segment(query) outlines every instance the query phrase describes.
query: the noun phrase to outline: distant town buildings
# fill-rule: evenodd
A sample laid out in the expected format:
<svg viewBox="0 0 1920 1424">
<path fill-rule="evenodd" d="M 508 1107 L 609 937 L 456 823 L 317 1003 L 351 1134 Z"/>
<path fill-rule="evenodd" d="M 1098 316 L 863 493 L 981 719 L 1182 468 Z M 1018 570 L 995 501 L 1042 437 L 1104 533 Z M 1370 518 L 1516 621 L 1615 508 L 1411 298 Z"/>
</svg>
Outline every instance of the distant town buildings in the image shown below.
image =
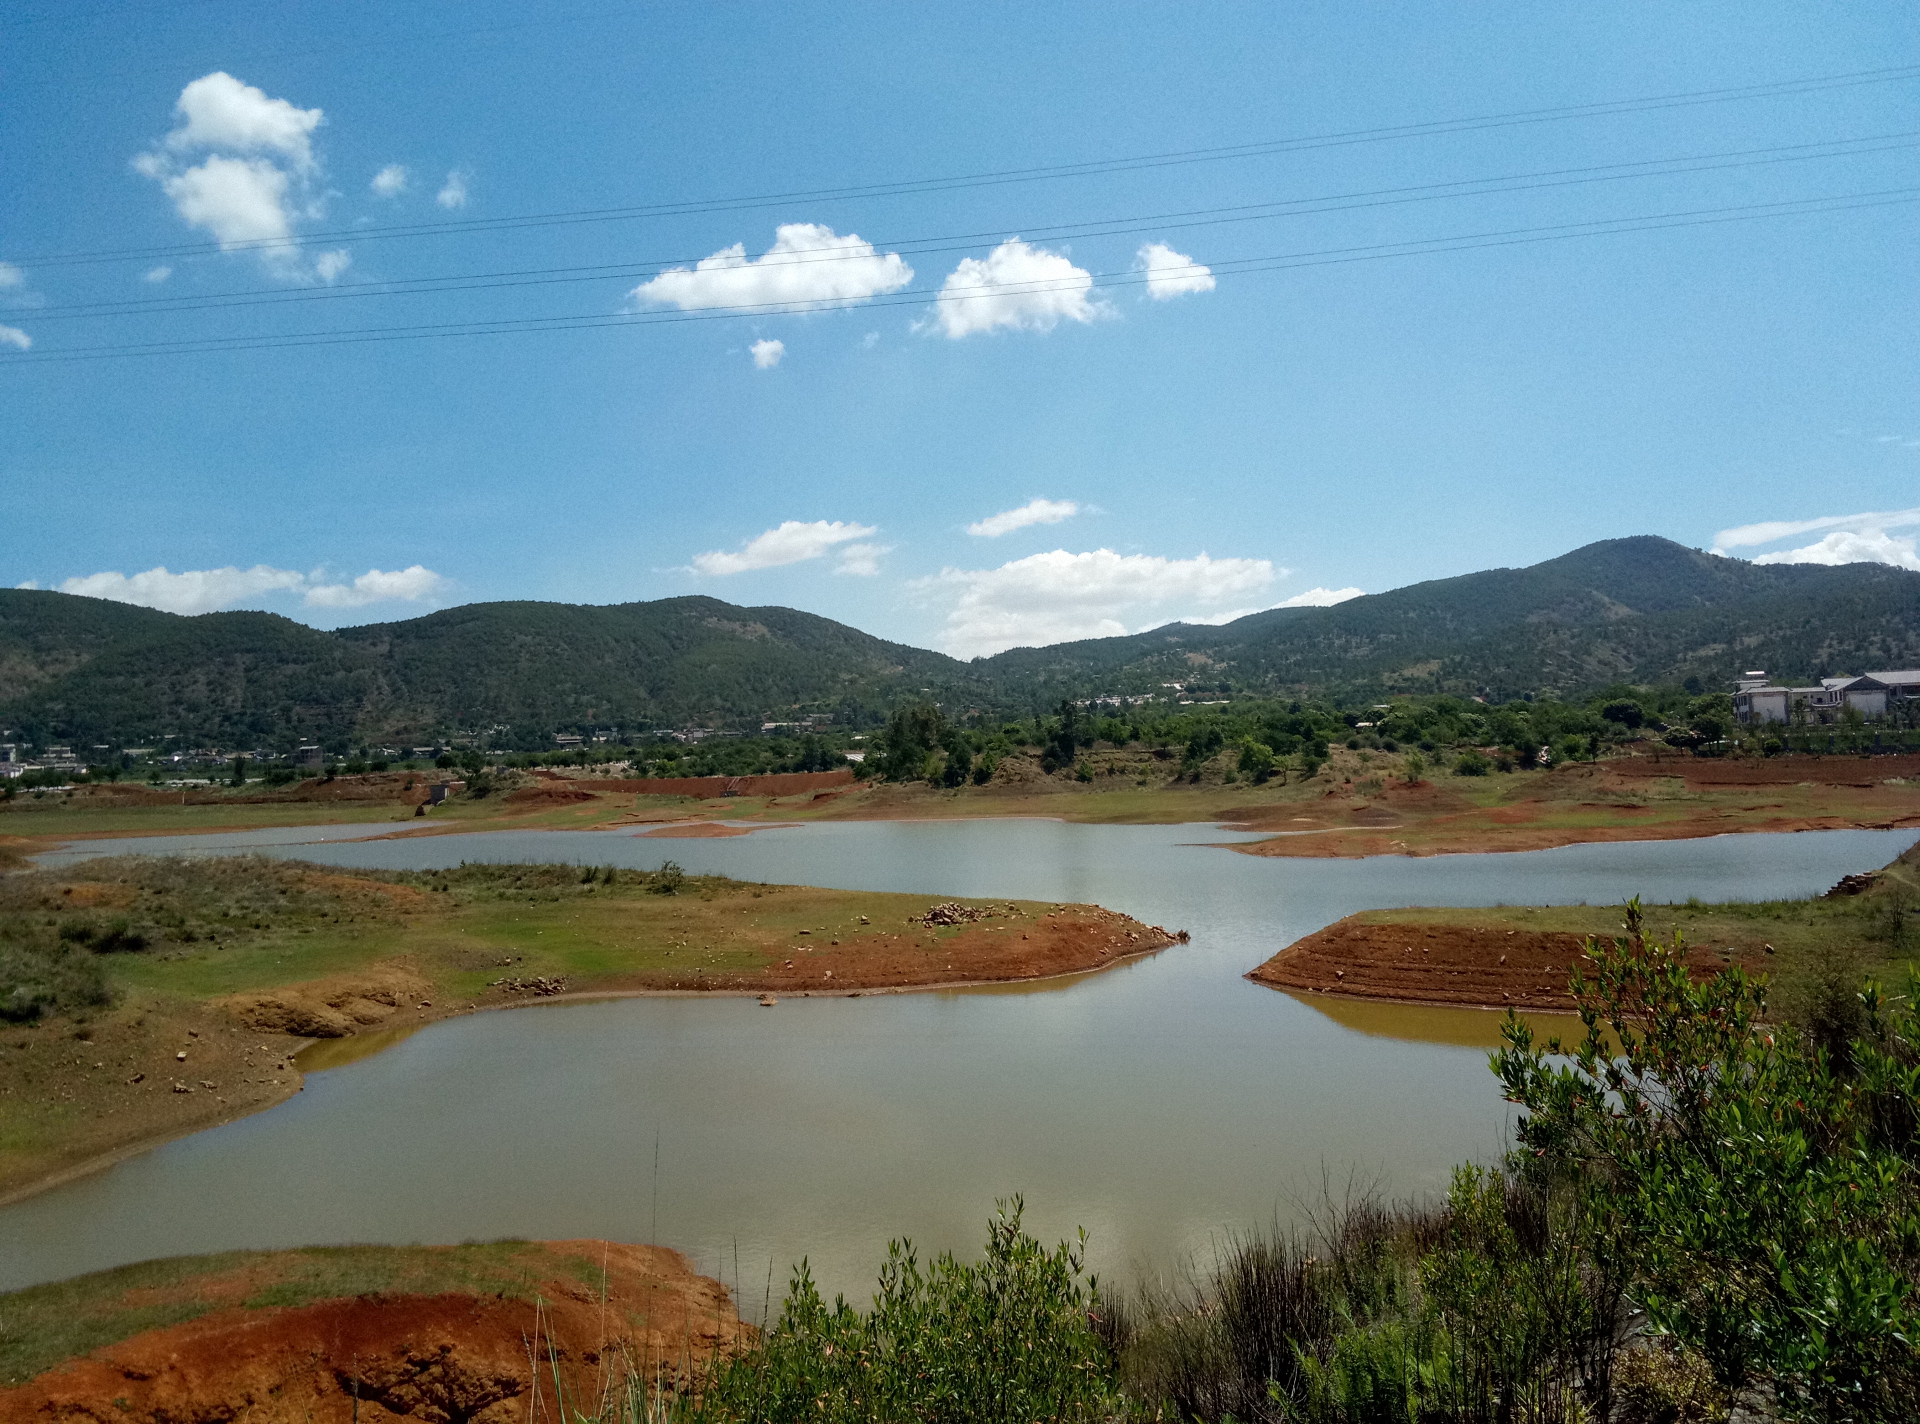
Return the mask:
<svg viewBox="0 0 1920 1424">
<path fill-rule="evenodd" d="M 1737 681 L 1733 699 L 1736 720 L 1745 725 L 1765 723 L 1833 723 L 1850 711 L 1867 720 L 1883 719 L 1897 703 L 1920 699 L 1920 669 L 1874 671 L 1861 675 L 1823 678 L 1817 686 L 1785 686 L 1773 684 L 1764 670 L 1749 671 Z"/>
</svg>

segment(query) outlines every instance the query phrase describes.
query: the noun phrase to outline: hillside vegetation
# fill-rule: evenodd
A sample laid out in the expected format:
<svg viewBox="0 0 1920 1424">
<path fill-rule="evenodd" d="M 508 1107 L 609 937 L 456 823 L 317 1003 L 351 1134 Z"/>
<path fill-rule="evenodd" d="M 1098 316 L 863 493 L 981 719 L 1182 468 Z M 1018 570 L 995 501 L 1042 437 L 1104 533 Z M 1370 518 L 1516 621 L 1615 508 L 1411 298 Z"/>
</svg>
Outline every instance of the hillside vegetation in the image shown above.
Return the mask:
<svg viewBox="0 0 1920 1424">
<path fill-rule="evenodd" d="M 405 621 L 323 633 L 272 614 L 236 612 L 186 617 L 44 591 L 0 589 L 0 723 L 25 742 L 126 745 L 170 737 L 211 745 L 400 743 L 463 731 L 491 735 L 497 745 L 538 745 L 556 731 L 679 725 L 750 726 L 803 711 L 832 713 L 842 724 L 873 725 L 892 707 L 928 695 L 954 710 L 1028 714 L 1063 697 L 1157 693 L 1177 681 L 1198 697 L 1268 692 L 1356 701 L 1402 693 L 1574 697 L 1614 683 L 1686 683 L 1712 691 L 1749 666 L 1798 677 L 1920 663 L 1920 575 L 1880 565 L 1761 567 L 1642 537 L 1596 543 L 1537 565 L 1428 582 L 1322 609 L 1271 609 L 1219 627 L 1178 624 L 1136 635 L 1009 651 L 970 663 L 879 639 L 819 616 L 777 607 L 744 608 L 701 596 L 601 607 L 519 602 L 468 605 Z"/>
</svg>

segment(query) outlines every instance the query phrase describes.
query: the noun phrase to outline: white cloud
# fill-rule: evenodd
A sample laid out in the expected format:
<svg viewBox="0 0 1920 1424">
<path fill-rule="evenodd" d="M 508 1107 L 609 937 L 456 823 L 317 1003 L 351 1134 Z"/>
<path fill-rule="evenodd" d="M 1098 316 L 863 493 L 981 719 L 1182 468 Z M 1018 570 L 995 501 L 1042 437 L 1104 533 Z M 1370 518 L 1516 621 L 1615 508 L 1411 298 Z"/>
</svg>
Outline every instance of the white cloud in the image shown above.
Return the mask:
<svg viewBox="0 0 1920 1424">
<path fill-rule="evenodd" d="M 1357 587 L 1349 586 L 1339 589 L 1316 587 L 1281 601 L 1273 607 L 1281 608 L 1308 607 L 1329 607 L 1365 595 L 1365 591 Z"/>
<path fill-rule="evenodd" d="M 1187 615 L 1151 625 L 1156 627 L 1174 623 L 1204 626 L 1222 626 L 1255 614 L 1276 609 L 1307 607 L 1326 607 L 1365 595 L 1363 590 L 1357 587 L 1334 589 L 1316 587 L 1276 603 L 1234 609 L 1207 615 Z M 1285 575 L 1286 570 L 1276 570 L 1277 574 Z"/>
<path fill-rule="evenodd" d="M 784 343 L 776 339 L 763 339 L 753 343 L 749 349 L 751 354 L 754 366 L 758 369 L 771 369 L 779 364 L 785 353 Z"/>
<path fill-rule="evenodd" d="M 325 117 L 319 108 L 304 110 L 218 71 L 188 83 L 175 106 L 181 122 L 157 147 L 133 158 L 134 170 L 158 183 L 184 222 L 211 235 L 223 250 L 251 249 L 274 275 L 291 280 L 311 279 L 313 272 L 292 240 L 299 220 L 319 217 L 325 205 L 321 168 L 310 139 Z M 201 161 L 191 164 L 186 155 L 204 151 Z"/>
<path fill-rule="evenodd" d="M 33 339 L 25 332 L 11 325 L 0 324 L 0 345 L 12 346 L 21 351 L 31 349 Z"/>
<path fill-rule="evenodd" d="M 1063 320 L 1086 323 L 1111 314 L 1110 308 L 1091 293 L 1093 278 L 1064 255 L 1032 246 L 1016 238 L 1005 241 L 984 259 L 964 258 L 945 280 L 930 320 L 950 340 L 1003 328 L 1047 332 Z"/>
<path fill-rule="evenodd" d="M 821 557 L 839 545 L 865 539 L 878 532 L 877 528 L 852 522 L 828 521 L 803 522 L 790 520 L 753 538 L 737 552 L 708 552 L 695 555 L 691 563 L 697 572 L 710 575 L 726 575 L 787 565 Z"/>
<path fill-rule="evenodd" d="M 1752 562 L 1763 565 L 1802 564 L 1837 565 L 1864 562 L 1884 563 L 1920 572 L 1920 553 L 1916 553 L 1916 538 L 1888 534 L 1883 528 L 1865 531 L 1836 531 L 1807 546 L 1759 555 Z"/>
<path fill-rule="evenodd" d="M 245 153 L 276 152 L 290 160 L 295 168 L 305 172 L 315 167 L 310 135 L 325 121 L 322 109 L 303 110 L 282 99 L 273 98 L 221 70 L 188 83 L 175 106 L 183 122 L 166 138 L 166 146 L 173 151 L 222 150 Z"/>
<path fill-rule="evenodd" d="M 1860 562 L 1880 562 L 1920 572 L 1915 537 L 1901 537 L 1888 531 L 1920 526 L 1920 507 L 1903 510 L 1828 516 L 1792 521 L 1768 521 L 1725 529 L 1716 535 L 1713 552 L 1725 556 L 1732 549 L 1756 547 L 1816 531 L 1827 531 L 1821 539 L 1800 547 L 1774 551 L 1754 556 L 1753 563 L 1764 565 L 1803 564 L 1837 565 Z"/>
<path fill-rule="evenodd" d="M 794 312 L 859 303 L 906 286 L 913 279 L 913 269 L 897 254 L 879 254 L 872 245 L 855 234 L 839 235 L 823 224 L 780 224 L 773 246 L 758 259 L 747 259 L 744 243 L 737 243 L 700 261 L 694 268 L 673 267 L 635 288 L 629 295 L 638 302 L 694 310 L 734 307 L 770 307 Z"/>
<path fill-rule="evenodd" d="M 861 343 L 862 348 L 870 350 L 877 346 L 881 338 L 879 331 L 869 331 L 863 337 Z"/>
<path fill-rule="evenodd" d="M 246 570 L 235 567 L 174 573 L 162 566 L 129 576 L 114 571 L 67 579 L 59 585 L 61 592 L 135 604 L 183 614 L 196 614 L 227 608 L 270 592 L 298 590 L 305 584 L 305 577 L 297 572 L 258 565 Z"/>
<path fill-rule="evenodd" d="M 445 209 L 451 210 L 466 207 L 468 200 L 468 174 L 461 170 L 456 169 L 449 172 L 442 186 L 436 194 L 435 200 L 438 205 Z"/>
<path fill-rule="evenodd" d="M 1107 549 L 1075 554 L 1062 549 L 1034 555 L 987 570 L 946 569 L 916 586 L 934 597 L 943 591 L 957 595 L 940 642 L 947 651 L 959 657 L 985 656 L 1016 646 L 1039 646 L 1062 641 L 1127 634 L 1128 621 L 1170 603 L 1201 606 L 1238 601 L 1269 586 L 1279 573 L 1268 559 L 1212 559 L 1204 553 L 1189 559 L 1119 554 Z"/>
<path fill-rule="evenodd" d="M 319 571 L 309 575 L 261 564 L 248 569 L 234 567 L 174 573 L 162 566 L 129 576 L 115 571 L 67 579 L 58 586 L 61 592 L 129 603 L 192 616 L 254 602 L 270 593 L 299 593 L 308 606 L 335 608 L 357 607 L 380 601 L 422 601 L 445 586 L 444 579 L 419 565 L 395 572 L 372 570 L 348 583 L 328 583 Z"/>
<path fill-rule="evenodd" d="M 996 537 L 1034 525 L 1058 523 L 1077 514 L 1080 506 L 1074 501 L 1055 501 L 1042 498 L 1036 498 L 1021 507 L 995 514 L 968 526 L 966 532 L 978 537 Z"/>
<path fill-rule="evenodd" d="M 1714 538 L 1714 552 L 1723 554 L 1732 549 L 1759 546 L 1809 532 L 1834 529 L 1856 532 L 1911 527 L 1920 523 L 1920 507 L 1906 510 L 1820 517 L 1795 521 L 1771 521 L 1739 526 L 1720 531 Z"/>
<path fill-rule="evenodd" d="M 844 546 L 840 552 L 839 563 L 834 572 L 841 575 L 874 576 L 879 573 L 879 558 L 891 551 L 891 547 L 867 543 L 855 543 Z"/>
<path fill-rule="evenodd" d="M 370 189 L 376 195 L 385 198 L 394 198 L 405 192 L 408 186 L 409 170 L 399 163 L 391 163 L 381 168 L 370 181 Z"/>
<path fill-rule="evenodd" d="M 309 606 L 333 608 L 354 608 L 385 601 L 423 601 L 442 591 L 447 585 L 447 580 L 417 563 L 403 570 L 387 571 L 373 569 L 347 583 L 328 584 L 317 582 L 318 574 L 310 578 L 303 601 Z"/>
<path fill-rule="evenodd" d="M 342 249 L 323 252 L 317 255 L 314 261 L 315 272 L 321 281 L 330 283 L 350 266 L 352 258 L 349 252 Z"/>
<path fill-rule="evenodd" d="M 25 280 L 25 275 L 22 269 L 16 265 L 8 262 L 0 261 L 0 290 L 21 286 Z"/>
<path fill-rule="evenodd" d="M 1216 285 L 1211 269 L 1163 243 L 1150 243 L 1142 246 L 1135 257 L 1134 269 L 1145 274 L 1147 295 L 1154 300 L 1166 300 L 1183 294 L 1213 291 Z"/>
<path fill-rule="evenodd" d="M 268 160 L 235 158 L 212 154 L 200 165 L 162 177 L 162 187 L 185 222 L 210 232 L 224 250 L 253 243 L 284 241 L 291 237 L 294 214 L 288 201 L 291 174 Z M 288 251 L 269 249 L 274 259 L 285 263 L 292 256 Z"/>
<path fill-rule="evenodd" d="M 143 280 L 151 284 L 157 284 L 165 282 L 171 277 L 173 270 L 170 266 L 163 264 L 152 268 L 143 274 Z"/>
</svg>

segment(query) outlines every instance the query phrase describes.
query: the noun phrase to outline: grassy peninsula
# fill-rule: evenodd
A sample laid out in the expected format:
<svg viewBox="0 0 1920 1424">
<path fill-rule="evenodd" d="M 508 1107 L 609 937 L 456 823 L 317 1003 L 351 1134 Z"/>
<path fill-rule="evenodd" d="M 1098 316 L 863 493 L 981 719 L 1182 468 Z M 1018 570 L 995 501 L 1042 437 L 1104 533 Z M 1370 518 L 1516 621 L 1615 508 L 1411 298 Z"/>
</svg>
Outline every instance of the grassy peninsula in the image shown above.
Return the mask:
<svg viewBox="0 0 1920 1424">
<path fill-rule="evenodd" d="M 727 993 L 772 999 L 1043 978 L 1095 970 L 1176 942 L 1176 936 L 1095 907 L 1016 902 L 941 906 L 917 896 L 755 885 L 720 878 L 566 865 L 472 865 L 439 872 L 355 872 L 267 858 L 117 857 L 0 877 L 0 1196 L 129 1150 L 268 1106 L 299 1090 L 302 1072 L 291 1056 L 311 1040 L 334 1045 L 308 1067 L 346 1061 L 446 1015 L 592 994 Z"/>
</svg>

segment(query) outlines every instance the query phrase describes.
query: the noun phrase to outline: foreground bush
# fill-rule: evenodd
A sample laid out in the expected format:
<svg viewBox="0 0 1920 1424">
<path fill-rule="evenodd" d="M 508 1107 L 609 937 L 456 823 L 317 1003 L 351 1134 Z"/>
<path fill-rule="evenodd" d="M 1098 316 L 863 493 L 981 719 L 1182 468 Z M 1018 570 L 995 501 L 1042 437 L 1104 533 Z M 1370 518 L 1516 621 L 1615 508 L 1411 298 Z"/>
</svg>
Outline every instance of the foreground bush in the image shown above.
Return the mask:
<svg viewBox="0 0 1920 1424">
<path fill-rule="evenodd" d="M 1583 1251 L 1625 1273 L 1653 1331 L 1706 1360 L 1723 1391 L 1759 1382 L 1774 1390 L 1786 1417 L 1821 1421 L 1909 1419 L 1920 1373 L 1920 1018 L 1911 999 L 1888 1003 L 1872 984 L 1861 995 L 1863 1030 L 1831 1046 L 1764 1020 L 1765 990 L 1734 969 L 1695 986 L 1684 967 L 1684 943 L 1665 945 L 1643 939 L 1637 902 L 1629 906 L 1626 938 L 1587 946 L 1593 976 L 1574 979 L 1585 1033 L 1578 1045 L 1538 1044 L 1511 1015 L 1494 1065 L 1510 1100 L 1522 1105 L 1517 1161 L 1534 1177 L 1574 1181 L 1589 1207 Z"/>
<path fill-rule="evenodd" d="M 1022 1230 L 1019 1199 L 991 1221 L 984 1258 L 968 1265 L 945 1253 L 924 1269 L 909 1243 L 892 1242 L 872 1310 L 863 1312 L 838 1299 L 827 1307 L 803 1263 L 793 1278 L 780 1318 L 753 1350 L 721 1366 L 677 1417 L 689 1421 L 819 1421 L 923 1421 L 927 1424 L 1017 1424 L 1105 1419 L 1118 1407 L 1108 1350 L 1093 1329 L 1094 1282 L 1083 1278 L 1080 1244 L 1048 1251 Z"/>
<path fill-rule="evenodd" d="M 1684 966 L 1685 945 L 1647 941 L 1633 904 L 1622 939 L 1587 944 L 1588 971 L 1574 978 L 1585 1032 L 1579 1043 L 1540 1042 L 1511 1014 L 1492 1066 L 1521 1110 L 1519 1146 L 1502 1169 L 1460 1168 L 1444 1206 L 1388 1208 L 1365 1199 L 1324 1214 L 1313 1234 L 1234 1242 L 1213 1278 L 1185 1296 L 1137 1303 L 1117 1343 L 1130 1394 L 1178 1419 L 1354 1424 L 1662 1424 L 1724 1417 L 1736 1396 L 1760 1402 L 1778 1419 L 1836 1424 L 1920 1418 L 1920 1017 L 1910 999 L 1892 1002 L 1868 984 L 1851 1034 L 1804 1033 L 1767 1021 L 1765 989 L 1734 969 L 1695 985 Z"/>
</svg>

